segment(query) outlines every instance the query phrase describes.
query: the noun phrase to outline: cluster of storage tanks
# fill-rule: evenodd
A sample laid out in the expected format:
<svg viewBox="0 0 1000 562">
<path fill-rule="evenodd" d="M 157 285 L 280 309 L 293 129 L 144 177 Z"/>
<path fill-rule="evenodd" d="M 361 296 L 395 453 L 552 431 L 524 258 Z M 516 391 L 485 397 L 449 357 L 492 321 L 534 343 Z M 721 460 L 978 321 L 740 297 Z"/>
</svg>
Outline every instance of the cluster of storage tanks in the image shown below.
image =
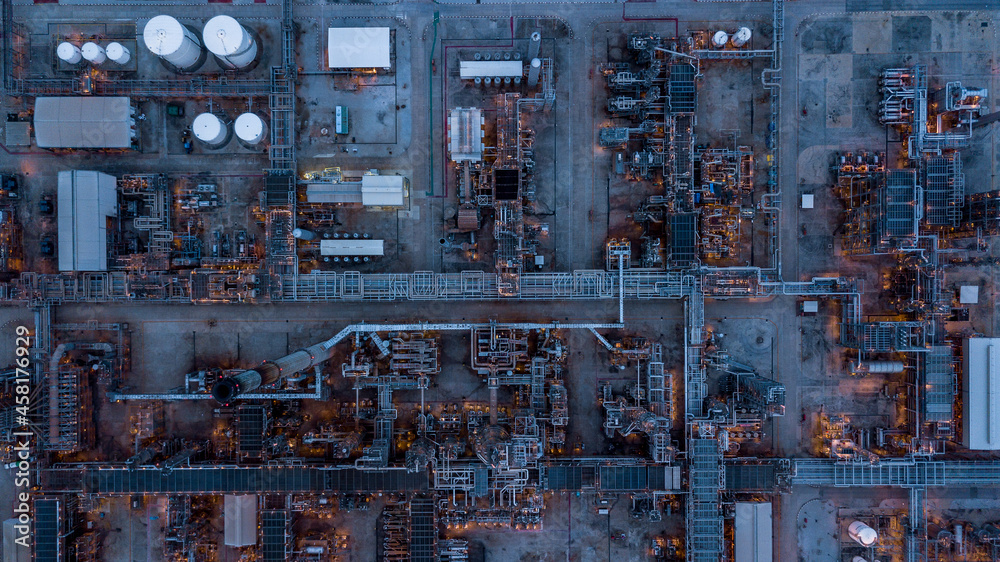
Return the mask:
<svg viewBox="0 0 1000 562">
<path fill-rule="evenodd" d="M 716 31 L 713 35 L 711 41 L 713 47 L 718 48 L 724 48 L 730 45 L 736 48 L 740 48 L 746 45 L 752 37 L 752 31 L 747 27 L 740 27 L 735 33 L 731 34 L 723 30 Z"/>
<path fill-rule="evenodd" d="M 99 43 L 90 41 L 79 45 L 69 41 L 63 41 L 57 47 L 57 57 L 66 64 L 75 65 L 85 60 L 92 65 L 99 66 L 109 61 L 118 65 L 125 65 L 131 60 L 131 54 L 128 48 L 118 42 L 112 42 L 103 47 Z"/>
<path fill-rule="evenodd" d="M 159 15 L 149 20 L 143 30 L 143 40 L 147 48 L 153 53 L 181 72 L 193 71 L 201 64 L 206 49 L 213 54 L 223 68 L 230 70 L 245 69 L 254 63 L 260 50 L 254 34 L 232 17 L 223 15 L 213 17 L 205 25 L 200 36 L 193 30 L 169 15 Z"/>
<path fill-rule="evenodd" d="M 193 120 L 191 129 L 195 138 L 211 149 L 218 149 L 228 144 L 234 134 L 242 144 L 252 148 L 264 140 L 267 133 L 266 125 L 263 119 L 255 113 L 242 113 L 231 124 L 215 113 L 207 112 L 197 115 Z"/>
</svg>

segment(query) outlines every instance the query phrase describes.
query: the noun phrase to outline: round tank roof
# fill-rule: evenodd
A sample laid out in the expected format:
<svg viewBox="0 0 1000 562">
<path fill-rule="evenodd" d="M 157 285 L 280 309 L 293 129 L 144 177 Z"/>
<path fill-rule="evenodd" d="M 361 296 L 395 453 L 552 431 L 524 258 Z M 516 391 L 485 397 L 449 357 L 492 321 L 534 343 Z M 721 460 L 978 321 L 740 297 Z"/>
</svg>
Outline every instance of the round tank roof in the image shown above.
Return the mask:
<svg viewBox="0 0 1000 562">
<path fill-rule="evenodd" d="M 61 60 L 70 61 L 74 59 L 78 62 L 80 55 L 80 51 L 78 47 L 68 42 L 61 42 L 57 48 L 57 55 Z"/>
<path fill-rule="evenodd" d="M 196 138 L 203 141 L 210 142 L 221 136 L 224 124 L 218 117 L 210 113 L 203 113 L 196 116 L 192 124 L 192 130 Z"/>
<path fill-rule="evenodd" d="M 236 135 L 241 139 L 245 141 L 257 141 L 263 132 L 264 126 L 263 120 L 257 115 L 253 113 L 244 113 L 237 117 L 234 126 Z"/>
<path fill-rule="evenodd" d="M 179 50 L 183 44 L 186 36 L 184 26 L 173 17 L 166 15 L 160 15 L 149 20 L 145 26 L 143 34 L 144 41 L 148 49 L 157 55 L 169 55 Z"/>
<path fill-rule="evenodd" d="M 90 60 L 99 57 L 103 50 L 99 45 L 93 42 L 88 42 L 83 45 L 81 50 L 84 57 Z"/>
<path fill-rule="evenodd" d="M 125 47 L 121 44 L 117 42 L 113 42 L 107 45 L 106 52 L 108 57 L 114 60 L 122 59 L 121 58 L 126 55 L 127 51 Z"/>
<path fill-rule="evenodd" d="M 723 46 L 727 43 L 729 39 L 729 35 L 724 31 L 721 30 L 716 32 L 713 36 L 712 42 L 718 46 Z"/>
<path fill-rule="evenodd" d="M 213 53 L 220 56 L 234 55 L 243 45 L 246 38 L 246 30 L 233 18 L 226 15 L 220 15 L 212 18 L 206 23 L 203 33 L 204 45 Z"/>
</svg>

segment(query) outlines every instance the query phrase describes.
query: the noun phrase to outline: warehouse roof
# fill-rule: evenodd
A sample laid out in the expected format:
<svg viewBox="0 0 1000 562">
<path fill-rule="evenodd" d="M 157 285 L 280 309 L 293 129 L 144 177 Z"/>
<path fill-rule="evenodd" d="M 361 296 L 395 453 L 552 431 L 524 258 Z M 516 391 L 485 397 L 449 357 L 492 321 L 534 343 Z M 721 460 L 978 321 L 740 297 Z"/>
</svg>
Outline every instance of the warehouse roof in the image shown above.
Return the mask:
<svg viewBox="0 0 1000 562">
<path fill-rule="evenodd" d="M 402 206 L 404 202 L 404 194 L 405 178 L 401 176 L 389 175 L 363 175 L 361 185 L 362 205 L 369 206 Z"/>
<path fill-rule="evenodd" d="M 968 338 L 964 342 L 963 395 L 963 444 L 971 450 L 1000 450 L 1000 338 Z"/>
<path fill-rule="evenodd" d="M 257 544 L 257 495 L 224 495 L 224 541 L 226 546 L 240 547 Z"/>
<path fill-rule="evenodd" d="M 390 27 L 343 27 L 343 28 L 328 28 L 328 64 L 331 69 L 370 68 L 389 68 L 391 64 L 391 42 Z"/>
<path fill-rule="evenodd" d="M 37 146 L 45 148 L 131 148 L 134 136 L 130 103 L 128 97 L 36 97 L 33 121 Z"/>
<path fill-rule="evenodd" d="M 61 171 L 58 175 L 58 188 L 57 192 L 58 256 L 60 271 L 107 271 L 107 217 L 117 215 L 117 198 L 116 181 L 113 176 L 95 171 Z"/>
<path fill-rule="evenodd" d="M 773 553 L 772 503 L 761 503 L 737 502 L 735 506 L 735 517 L 734 558 L 735 562 L 771 562 Z"/>
</svg>

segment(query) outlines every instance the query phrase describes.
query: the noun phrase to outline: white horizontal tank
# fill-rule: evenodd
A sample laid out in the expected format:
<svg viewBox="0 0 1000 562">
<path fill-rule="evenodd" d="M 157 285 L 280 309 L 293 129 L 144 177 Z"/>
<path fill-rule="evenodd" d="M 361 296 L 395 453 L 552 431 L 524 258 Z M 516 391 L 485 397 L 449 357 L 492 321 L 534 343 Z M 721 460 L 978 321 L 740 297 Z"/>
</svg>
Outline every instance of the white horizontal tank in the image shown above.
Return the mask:
<svg viewBox="0 0 1000 562">
<path fill-rule="evenodd" d="M 128 63 L 131 57 L 130 51 L 123 45 L 117 42 L 111 42 L 106 49 L 106 54 L 109 60 L 118 64 L 121 65 Z"/>
<path fill-rule="evenodd" d="M 258 50 L 258 46 L 251 33 L 236 20 L 229 16 L 222 15 L 211 18 L 205 25 L 203 32 L 204 45 L 229 69 L 237 69 L 244 68 L 249 65 L 255 60 Z"/>
<path fill-rule="evenodd" d="M 244 113 L 237 117 L 234 124 L 235 133 L 238 138 L 245 143 L 251 145 L 255 145 L 264 140 L 266 133 L 266 127 L 262 118 L 253 113 Z"/>
<path fill-rule="evenodd" d="M 877 542 L 878 538 L 877 532 L 872 528 L 866 524 L 860 521 L 854 521 L 849 525 L 848 530 L 849 536 L 859 544 L 865 547 L 869 547 L 873 545 Z"/>
<path fill-rule="evenodd" d="M 717 48 L 725 47 L 729 40 L 729 35 L 724 31 L 721 30 L 716 32 L 713 36 L 712 41 L 712 45 Z"/>
<path fill-rule="evenodd" d="M 94 42 L 87 42 L 81 47 L 81 52 L 84 59 L 95 65 L 101 64 L 107 60 L 107 57 L 104 49 Z"/>
<path fill-rule="evenodd" d="M 167 15 L 159 15 L 148 21 L 144 28 L 143 39 L 146 46 L 152 53 L 160 57 L 180 70 L 189 70 L 197 64 L 201 58 L 202 52 L 201 42 L 197 35 L 174 18 Z"/>
<path fill-rule="evenodd" d="M 737 31 L 732 37 L 732 42 L 733 46 L 738 48 L 743 46 L 747 44 L 751 38 L 752 34 L 751 30 L 747 27 L 740 27 Z"/>
<path fill-rule="evenodd" d="M 224 122 L 217 116 L 211 113 L 206 112 L 196 116 L 192 125 L 192 131 L 196 139 L 212 147 L 219 147 L 227 141 L 229 132 L 228 128 Z"/>
</svg>

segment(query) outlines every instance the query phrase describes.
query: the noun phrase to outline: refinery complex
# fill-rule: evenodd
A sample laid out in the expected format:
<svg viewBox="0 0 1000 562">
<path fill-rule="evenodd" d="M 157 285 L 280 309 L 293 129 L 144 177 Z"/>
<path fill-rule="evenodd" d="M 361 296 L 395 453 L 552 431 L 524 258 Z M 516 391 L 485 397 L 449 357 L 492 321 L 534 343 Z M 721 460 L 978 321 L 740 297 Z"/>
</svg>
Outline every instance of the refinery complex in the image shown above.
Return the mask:
<svg viewBox="0 0 1000 562">
<path fill-rule="evenodd" d="M 0 507 L 4 562 L 167 561 L 423 562 L 500 561 L 1000 562 L 1000 131 L 1000 3 L 996 0 L 624 0 L 0 0 Z"/>
</svg>

